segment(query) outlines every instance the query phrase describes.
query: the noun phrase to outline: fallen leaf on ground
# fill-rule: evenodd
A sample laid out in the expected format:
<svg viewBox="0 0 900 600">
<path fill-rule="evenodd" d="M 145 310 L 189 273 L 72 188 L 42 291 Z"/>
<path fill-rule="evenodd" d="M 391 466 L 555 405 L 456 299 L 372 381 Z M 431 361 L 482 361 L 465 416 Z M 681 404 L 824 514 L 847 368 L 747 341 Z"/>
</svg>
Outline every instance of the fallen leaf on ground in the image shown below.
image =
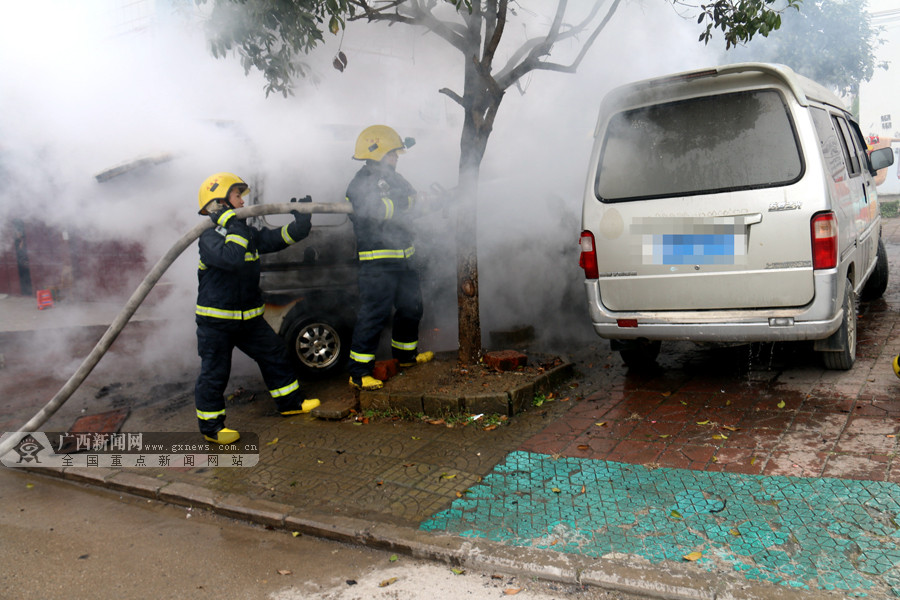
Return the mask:
<svg viewBox="0 0 900 600">
<path fill-rule="evenodd" d="M 777 405 L 778 408 L 784 408 L 786 405 L 784 401 L 780 401 Z"/>
<path fill-rule="evenodd" d="M 492 424 L 483 428 L 484 431 L 490 431 L 494 430 L 499 426 L 496 424 Z"/>
<path fill-rule="evenodd" d="M 454 474 L 442 473 L 441 478 L 442 479 L 452 479 L 456 477 L 456 475 Z"/>
<path fill-rule="evenodd" d="M 279 439 L 277 436 L 276 438 L 275 438 L 269 442 L 267 442 L 267 445 L 274 445 L 278 443 Z"/>
<path fill-rule="evenodd" d="M 522 591 L 522 588 L 507 588 L 504 592 L 505 595 L 513 595 L 517 594 Z"/>
<path fill-rule="evenodd" d="M 458 569 L 454 568 L 450 570 L 456 575 L 461 575 L 465 573 L 465 570 L 463 569 Z"/>
<path fill-rule="evenodd" d="M 292 531 L 292 536 L 295 537 L 299 537 L 301 535 L 300 532 L 294 531 L 293 533 Z"/>
<path fill-rule="evenodd" d="M 389 557 L 389 561 L 391 562 L 395 562 L 400 559 L 399 558 L 398 555 L 394 554 Z"/>
<path fill-rule="evenodd" d="M 705 425 L 710 423 L 710 421 L 708 420 L 703 420 L 705 421 L 700 421 L 696 423 L 699 425 Z"/>
<path fill-rule="evenodd" d="M 277 570 L 277 571 L 279 575 L 290 575 L 292 574 L 292 570 L 282 569 Z"/>
<path fill-rule="evenodd" d="M 590 449 L 590 446 L 585 444 L 582 444 L 577 446 L 577 449 L 582 451 L 586 451 Z"/>
<path fill-rule="evenodd" d="M 598 422 L 594 424 L 599 427 L 603 427 L 606 426 L 606 422 Z"/>
<path fill-rule="evenodd" d="M 386 587 L 396 582 L 398 579 L 397 577 L 393 577 L 379 583 L 379 587 Z"/>
<path fill-rule="evenodd" d="M 696 561 L 702 557 L 703 556 L 702 552 L 696 551 L 683 556 L 684 559 L 690 561 Z"/>
<path fill-rule="evenodd" d="M 551 491 L 558 494 L 561 493 L 561 489 L 554 487 Z"/>
</svg>

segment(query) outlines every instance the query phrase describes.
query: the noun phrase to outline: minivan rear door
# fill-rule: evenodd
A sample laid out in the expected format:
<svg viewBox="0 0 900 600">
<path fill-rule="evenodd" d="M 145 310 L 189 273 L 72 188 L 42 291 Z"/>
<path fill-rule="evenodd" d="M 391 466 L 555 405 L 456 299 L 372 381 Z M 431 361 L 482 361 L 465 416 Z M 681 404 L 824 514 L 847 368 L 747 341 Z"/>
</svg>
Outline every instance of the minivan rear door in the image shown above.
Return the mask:
<svg viewBox="0 0 900 600">
<path fill-rule="evenodd" d="M 587 224 L 595 234 L 602 302 L 611 310 L 693 310 L 799 306 L 810 302 L 814 294 L 808 214 L 790 190 L 801 186 L 806 167 L 793 118 L 781 90 L 763 87 L 645 105 L 638 103 L 610 115 L 606 126 L 593 186 L 599 209 L 590 212 L 600 222 Z"/>
</svg>

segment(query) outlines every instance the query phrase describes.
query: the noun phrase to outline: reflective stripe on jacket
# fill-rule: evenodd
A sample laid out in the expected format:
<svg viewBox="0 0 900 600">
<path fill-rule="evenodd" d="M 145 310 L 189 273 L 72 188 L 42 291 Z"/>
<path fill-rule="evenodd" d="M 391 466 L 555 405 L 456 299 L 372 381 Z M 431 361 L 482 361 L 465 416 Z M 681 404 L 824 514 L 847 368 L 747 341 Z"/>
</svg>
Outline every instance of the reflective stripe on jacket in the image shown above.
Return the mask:
<svg viewBox="0 0 900 600">
<path fill-rule="evenodd" d="M 228 228 L 218 227 L 204 231 L 199 238 L 198 294 L 195 313 L 198 320 L 207 319 L 232 321 L 247 320 L 263 315 L 265 309 L 259 284 L 260 276 L 260 255 L 281 250 L 307 236 L 310 229 L 294 222 L 277 229 L 258 229 L 233 217 L 228 223 Z"/>
<path fill-rule="evenodd" d="M 367 162 L 356 174 L 347 189 L 347 200 L 353 204 L 354 211 L 350 216 L 356 236 L 359 260 L 366 264 L 379 263 L 401 262 L 411 257 L 415 252 L 411 219 L 415 203 L 416 190 L 389 165 L 374 161 Z"/>
</svg>

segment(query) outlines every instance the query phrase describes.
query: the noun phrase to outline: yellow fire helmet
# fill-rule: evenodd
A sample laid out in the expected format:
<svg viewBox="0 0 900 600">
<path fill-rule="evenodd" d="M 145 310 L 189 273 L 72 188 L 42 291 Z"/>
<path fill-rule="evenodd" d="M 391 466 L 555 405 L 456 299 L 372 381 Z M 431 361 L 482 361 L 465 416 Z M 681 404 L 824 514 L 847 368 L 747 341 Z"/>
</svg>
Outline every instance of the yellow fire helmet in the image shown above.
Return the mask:
<svg viewBox="0 0 900 600">
<path fill-rule="evenodd" d="M 241 186 L 242 190 L 240 195 L 245 196 L 249 191 L 249 186 L 239 177 L 231 173 L 221 172 L 210 176 L 204 181 L 199 190 L 199 215 L 208 215 L 207 206 L 214 201 L 221 201 L 227 198 L 230 189 L 236 185 Z"/>
<path fill-rule="evenodd" d="M 894 357 L 892 364 L 893 370 L 896 376 L 900 378 L 900 355 Z"/>
<path fill-rule="evenodd" d="M 403 153 L 405 148 L 411 147 L 415 141 L 411 138 L 401 139 L 398 133 L 390 127 L 383 125 L 372 125 L 361 132 L 356 143 L 353 159 L 358 160 L 370 160 L 381 161 L 386 154 L 395 150 L 399 153 Z"/>
</svg>

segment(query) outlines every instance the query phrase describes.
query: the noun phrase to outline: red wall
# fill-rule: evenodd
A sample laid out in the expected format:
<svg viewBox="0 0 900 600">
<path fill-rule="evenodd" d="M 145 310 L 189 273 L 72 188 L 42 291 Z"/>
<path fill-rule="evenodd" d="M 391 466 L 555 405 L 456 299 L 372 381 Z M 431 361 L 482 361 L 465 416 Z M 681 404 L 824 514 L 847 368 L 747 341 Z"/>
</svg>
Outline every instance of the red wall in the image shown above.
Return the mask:
<svg viewBox="0 0 900 600">
<path fill-rule="evenodd" d="M 24 241 L 32 288 L 31 295 L 38 289 L 53 289 L 58 297 L 69 297 L 84 300 L 104 300 L 110 297 L 130 294 L 147 269 L 142 247 L 137 243 L 124 240 L 95 240 L 96 236 L 85 230 L 70 230 L 67 236 L 60 230 L 35 221 L 19 222 L 18 232 L 24 231 Z M 0 254 L 0 293 L 25 295 L 15 245 L 4 245 Z M 1 239 L 16 240 L 18 228 L 10 221 L 0 227 Z"/>
</svg>

